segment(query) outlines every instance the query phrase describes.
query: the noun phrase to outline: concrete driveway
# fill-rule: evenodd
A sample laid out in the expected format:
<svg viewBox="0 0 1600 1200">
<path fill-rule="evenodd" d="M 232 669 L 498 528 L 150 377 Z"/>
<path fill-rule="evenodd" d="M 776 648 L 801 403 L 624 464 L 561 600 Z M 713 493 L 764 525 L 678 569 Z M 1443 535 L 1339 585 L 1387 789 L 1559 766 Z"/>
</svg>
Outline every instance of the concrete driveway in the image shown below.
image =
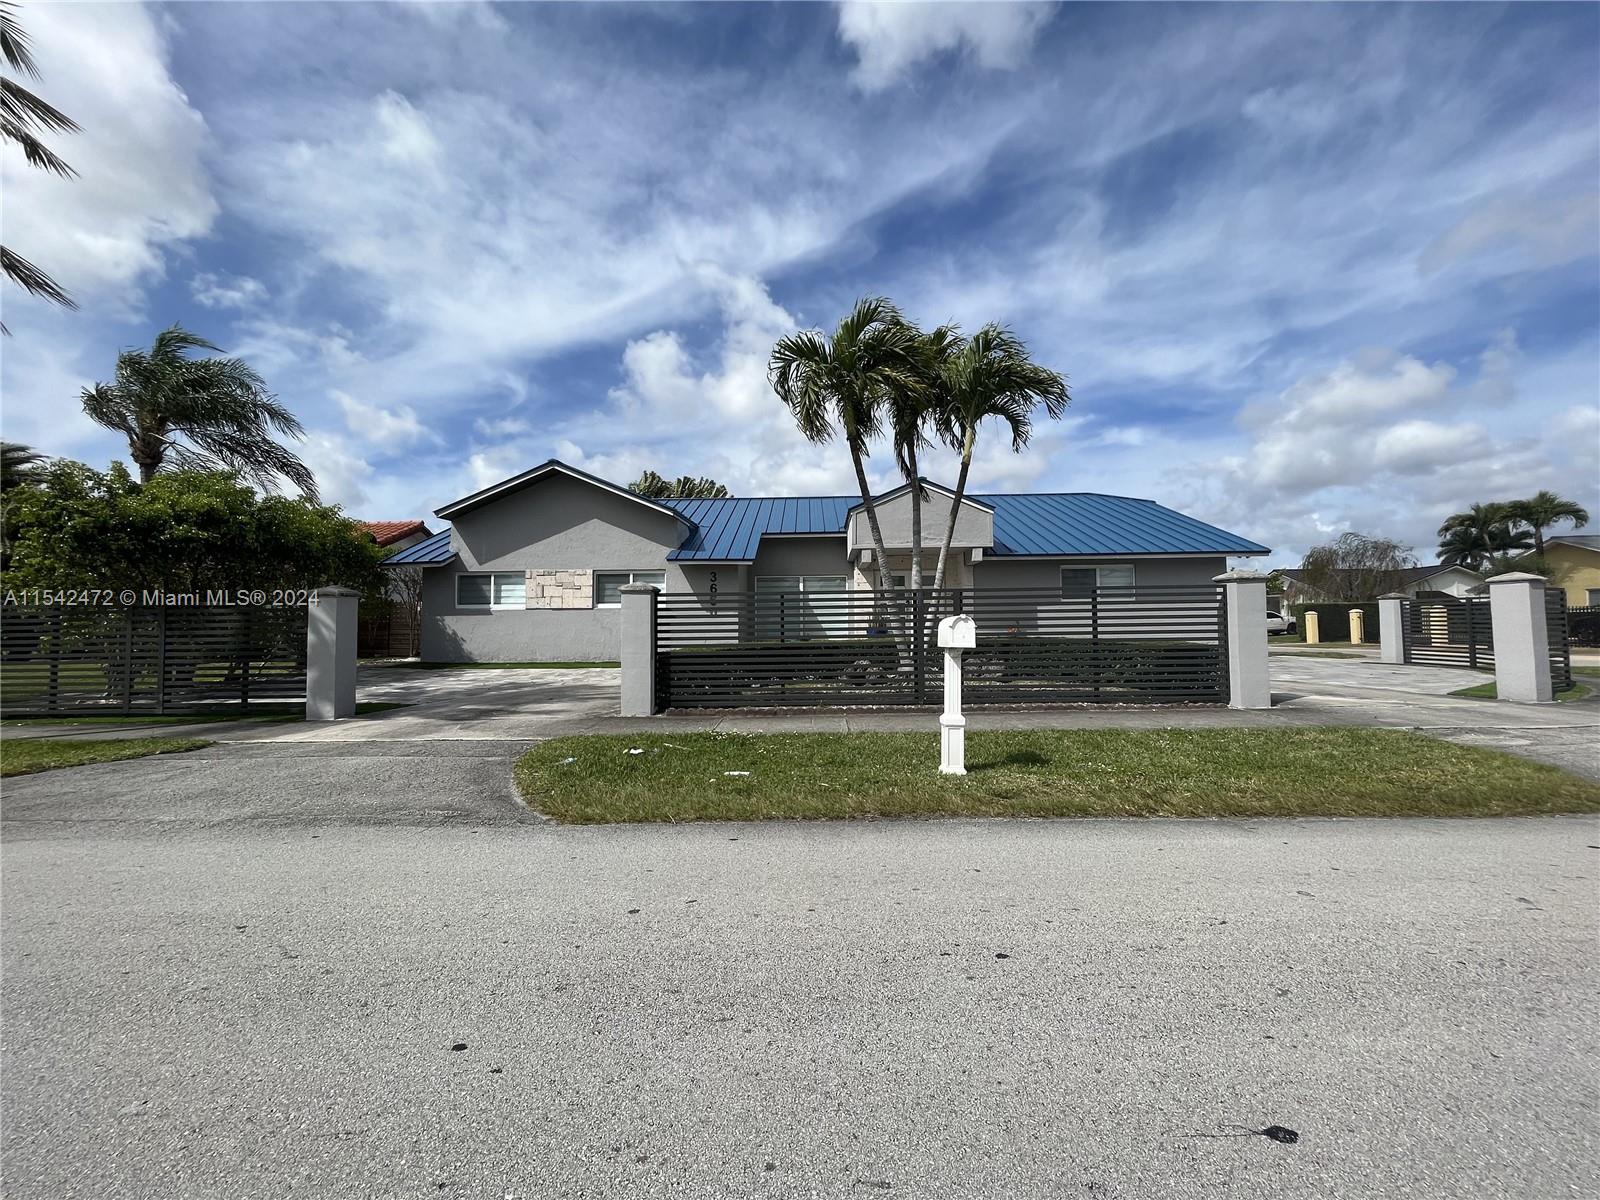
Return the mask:
<svg viewBox="0 0 1600 1200">
<path fill-rule="evenodd" d="M 577 829 L 539 824 L 510 800 L 505 781 L 512 745 L 459 740 L 404 744 L 259 743 L 8 781 L 3 835 L 4 1190 L 7 1197 L 550 1197 L 1213 1197 L 1585 1196 L 1600 1193 L 1594 885 L 1600 862 L 1600 822 L 1588 819 L 1433 822 L 908 822 Z M 1295 1128 L 1300 1143 L 1206 1136 L 1231 1123 Z"/>
</svg>

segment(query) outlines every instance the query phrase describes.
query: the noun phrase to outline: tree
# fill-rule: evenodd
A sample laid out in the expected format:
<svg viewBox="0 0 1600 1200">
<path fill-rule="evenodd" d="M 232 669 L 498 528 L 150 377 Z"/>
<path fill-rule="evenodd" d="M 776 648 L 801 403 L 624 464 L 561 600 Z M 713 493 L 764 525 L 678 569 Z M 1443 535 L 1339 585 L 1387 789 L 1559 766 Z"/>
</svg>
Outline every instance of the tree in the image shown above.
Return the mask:
<svg viewBox="0 0 1600 1200">
<path fill-rule="evenodd" d="M 911 524 L 911 560 L 908 584 L 915 592 L 923 587 L 923 541 L 922 504 L 924 496 L 918 459 L 920 450 L 933 445 L 925 430 L 945 402 L 944 373 L 946 365 L 964 343 L 955 325 L 943 325 L 927 334 L 912 330 L 916 337 L 915 360 L 917 375 L 915 386 L 898 386 L 888 396 L 888 424 L 896 463 L 910 488 Z"/>
<path fill-rule="evenodd" d="M 335 509 L 306 499 L 259 494 L 231 472 L 167 470 L 146 483 L 135 482 L 120 462 L 103 473 L 71 460 L 57 460 L 40 469 L 33 486 L 17 489 L 6 497 L 11 556 L 4 583 L 7 590 L 34 587 L 183 592 L 248 589 L 307 589 L 337 583 L 373 596 L 384 586 L 378 565 L 384 555 L 364 528 Z"/>
<path fill-rule="evenodd" d="M 1443 566 L 1458 566 L 1480 573 L 1494 557 L 1530 549 L 1532 542 L 1529 534 L 1513 527 L 1512 506 L 1505 502 L 1473 504 L 1468 511 L 1452 514 L 1438 529 L 1440 560 Z"/>
<path fill-rule="evenodd" d="M 1346 532 L 1332 543 L 1311 548 L 1302 559 L 1300 585 L 1306 594 L 1337 602 L 1365 602 L 1400 590 L 1405 581 L 1407 570 L 1418 565 L 1410 549 L 1390 539 L 1370 537 L 1354 532 Z"/>
<path fill-rule="evenodd" d="M 1275 569 L 1268 574 L 1266 580 L 1266 589 L 1269 596 L 1281 596 L 1287 591 L 1288 581 L 1280 570 Z"/>
<path fill-rule="evenodd" d="M 21 443 L 0 442 L 0 493 L 7 492 L 30 481 L 37 475 L 39 467 L 48 460 L 46 456 Z"/>
<path fill-rule="evenodd" d="M 991 323 L 980 329 L 941 364 L 939 388 L 941 401 L 934 418 L 940 437 L 962 456 L 955 491 L 936 567 L 934 587 L 942 589 L 960 505 L 968 479 L 979 425 L 991 418 L 1004 422 L 1010 430 L 1013 451 L 1020 453 L 1031 440 L 1033 414 L 1040 404 L 1052 420 L 1062 416 L 1071 400 L 1064 376 L 1030 360 L 1025 344 L 1001 326 Z"/>
<path fill-rule="evenodd" d="M 271 487 L 281 475 L 314 501 L 318 495 L 314 475 L 299 458 L 274 440 L 272 431 L 298 439 L 305 435 L 299 420 L 268 391 L 261 377 L 239 358 L 188 358 L 189 351 L 219 349 L 207 340 L 174 325 L 156 336 L 151 350 L 125 350 L 117 356 L 114 383 L 99 383 L 82 393 L 83 410 L 95 422 L 125 435 L 142 483 L 150 483 L 170 458 L 177 467 L 201 471 L 231 470 L 264 487 Z"/>
<path fill-rule="evenodd" d="M 820 445 L 841 434 L 850 455 L 873 544 L 881 592 L 894 590 L 881 529 L 864 465 L 871 439 L 882 433 L 889 398 L 899 391 L 915 391 L 920 385 L 916 359 L 919 336 L 887 298 L 865 298 L 841 321 L 831 336 L 816 330 L 788 335 L 777 342 L 769 363 L 769 381 L 807 439 Z"/>
<path fill-rule="evenodd" d="M 684 475 L 669 481 L 652 470 L 646 470 L 627 489 L 644 497 L 655 499 L 668 498 L 728 498 L 732 493 L 722 484 L 708 477 L 696 477 Z"/>
<path fill-rule="evenodd" d="M 72 168 L 41 141 L 40 132 L 72 133 L 81 127 L 9 76 L 0 76 L 0 138 L 20 145 L 28 164 L 66 178 L 76 174 Z M 0 244 L 0 271 L 28 292 L 70 309 L 77 308 L 75 301 L 47 273 L 11 249 Z M 16 20 L 17 5 L 9 0 L 0 0 L 0 55 L 12 72 L 36 79 L 40 77 L 29 46 L 29 37 Z M 9 332 L 1 322 L 0 332 Z"/>
<path fill-rule="evenodd" d="M 1544 530 L 1563 521 L 1570 521 L 1576 529 L 1585 526 L 1589 520 L 1589 513 L 1577 503 L 1563 498 L 1547 490 L 1541 490 L 1531 498 L 1513 502 L 1506 506 L 1510 519 L 1528 526 L 1533 538 L 1535 554 L 1542 557 L 1545 551 Z"/>
</svg>

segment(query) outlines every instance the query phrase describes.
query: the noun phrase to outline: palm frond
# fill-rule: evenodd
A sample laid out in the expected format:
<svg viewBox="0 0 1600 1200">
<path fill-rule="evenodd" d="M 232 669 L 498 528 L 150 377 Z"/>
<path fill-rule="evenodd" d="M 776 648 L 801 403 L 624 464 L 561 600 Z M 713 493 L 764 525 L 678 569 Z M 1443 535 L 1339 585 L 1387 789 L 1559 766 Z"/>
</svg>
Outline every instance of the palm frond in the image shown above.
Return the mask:
<svg viewBox="0 0 1600 1200">
<path fill-rule="evenodd" d="M 6 276 L 30 293 L 44 298 L 69 309 L 75 309 L 79 306 L 64 289 L 42 270 L 6 247 L 0 245 L 0 268 Z"/>
<path fill-rule="evenodd" d="M 29 37 L 16 20 L 17 4 L 10 0 L 0 0 L 0 54 L 11 68 L 37 79 L 39 74 L 29 47 Z"/>
</svg>

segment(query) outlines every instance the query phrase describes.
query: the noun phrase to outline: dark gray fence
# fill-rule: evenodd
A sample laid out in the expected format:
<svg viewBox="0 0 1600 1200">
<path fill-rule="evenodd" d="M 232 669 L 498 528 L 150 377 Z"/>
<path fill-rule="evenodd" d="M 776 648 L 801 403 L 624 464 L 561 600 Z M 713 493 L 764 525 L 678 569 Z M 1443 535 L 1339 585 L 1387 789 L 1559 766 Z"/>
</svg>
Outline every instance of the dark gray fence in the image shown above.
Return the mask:
<svg viewBox="0 0 1600 1200">
<path fill-rule="evenodd" d="M 1488 597 L 1462 598 L 1439 596 L 1423 599 L 1409 599 L 1401 603 L 1404 656 L 1406 663 L 1474 669 L 1492 669 L 1494 665 L 1493 632 Z"/>
<path fill-rule="evenodd" d="M 8 716 L 101 713 L 173 713 L 236 707 L 245 711 L 255 702 L 305 698 L 307 610 L 301 606 L 276 608 L 204 607 L 117 609 L 93 607 L 11 608 L 0 609 L 0 709 Z"/>
<path fill-rule="evenodd" d="M 1600 647 L 1600 606 L 1586 605 L 1567 608 L 1569 644 L 1587 647 Z"/>
<path fill-rule="evenodd" d="M 874 592 L 665 593 L 657 599 L 658 707 L 929 705 L 939 702 L 943 667 L 935 631 L 940 618 L 963 611 L 977 622 L 978 648 L 965 654 L 964 689 L 968 704 L 1225 702 L 1228 692 L 1223 596 L 1219 587 L 1103 588 L 1065 595 L 1060 589 L 903 590 L 881 596 Z"/>
<path fill-rule="evenodd" d="M 1545 595 L 1547 625 L 1553 689 L 1558 692 L 1570 689 L 1574 684 L 1571 668 L 1570 644 L 1570 616 L 1566 603 L 1564 591 L 1558 588 L 1548 588 Z"/>
</svg>

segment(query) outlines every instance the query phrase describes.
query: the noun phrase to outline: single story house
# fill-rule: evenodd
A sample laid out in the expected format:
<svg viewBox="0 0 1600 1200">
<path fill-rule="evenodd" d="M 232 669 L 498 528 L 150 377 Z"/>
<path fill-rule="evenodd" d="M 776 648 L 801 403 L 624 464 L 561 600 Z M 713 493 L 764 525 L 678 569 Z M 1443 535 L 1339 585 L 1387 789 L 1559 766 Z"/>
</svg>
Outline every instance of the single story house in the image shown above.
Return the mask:
<svg viewBox="0 0 1600 1200">
<path fill-rule="evenodd" d="M 437 509 L 451 527 L 390 558 L 388 566 L 422 568 L 421 656 L 428 661 L 615 661 L 619 656 L 620 588 L 631 582 L 652 582 L 667 592 L 842 592 L 876 588 L 872 541 L 859 496 L 832 496 L 657 500 L 552 460 Z M 1068 594 L 1089 586 L 1205 584 L 1227 569 L 1227 558 L 1266 555 L 1268 548 L 1147 500 L 1089 493 L 967 495 L 961 500 L 946 583 L 959 588 L 1050 588 Z M 891 571 L 902 581 L 910 563 L 910 490 L 907 484 L 874 498 Z M 954 495 L 948 488 L 924 482 L 924 566 L 929 583 Z"/>
<path fill-rule="evenodd" d="M 1545 539 L 1545 560 L 1551 571 L 1551 585 L 1564 588 L 1569 608 L 1600 606 L 1600 535 L 1564 535 Z"/>
<path fill-rule="evenodd" d="M 1480 594 L 1485 582 L 1483 575 L 1462 567 L 1434 564 L 1405 569 L 1401 574 L 1401 581 L 1397 589 L 1402 594 L 1413 597 L 1425 593 L 1442 593 L 1458 597 Z M 1331 598 L 1319 591 L 1306 587 L 1304 583 L 1304 572 L 1298 569 L 1280 569 L 1277 573 L 1286 580 L 1287 585 L 1284 596 L 1284 604 L 1338 602 L 1338 598 Z"/>
</svg>

